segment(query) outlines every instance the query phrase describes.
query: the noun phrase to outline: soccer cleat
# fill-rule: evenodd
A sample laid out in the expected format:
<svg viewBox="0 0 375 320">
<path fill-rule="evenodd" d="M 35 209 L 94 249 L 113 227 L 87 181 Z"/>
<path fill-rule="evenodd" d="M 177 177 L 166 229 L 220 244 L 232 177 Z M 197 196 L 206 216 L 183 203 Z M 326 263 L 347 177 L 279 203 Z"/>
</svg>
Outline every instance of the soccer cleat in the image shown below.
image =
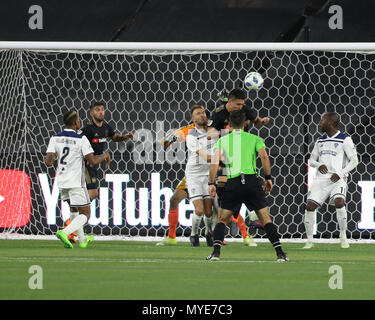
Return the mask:
<svg viewBox="0 0 375 320">
<path fill-rule="evenodd" d="M 220 260 L 219 256 L 220 255 L 214 252 L 205 258 L 207 259 L 205 260 L 210 261 L 218 261 Z"/>
<path fill-rule="evenodd" d="M 245 246 L 247 246 L 256 247 L 257 245 L 258 244 L 254 241 L 253 236 L 249 235 L 247 237 L 243 239 L 243 242 Z"/>
<path fill-rule="evenodd" d="M 57 230 L 56 237 L 59 239 L 63 242 L 65 248 L 73 248 L 73 246 L 71 242 L 69 240 L 68 236 L 61 230 L 59 230 L 58 232 Z"/>
<path fill-rule="evenodd" d="M 86 248 L 88 244 L 94 240 L 94 235 L 91 235 L 86 237 L 86 241 L 84 243 L 80 243 L 79 246 L 79 247 L 84 248 Z"/>
<path fill-rule="evenodd" d="M 314 243 L 311 241 L 307 241 L 305 245 L 302 249 L 312 249 L 310 248 L 314 247 Z"/>
<path fill-rule="evenodd" d="M 289 260 L 289 259 L 284 252 L 281 252 L 277 254 L 277 262 L 288 262 Z"/>
<path fill-rule="evenodd" d="M 190 240 L 192 248 L 193 247 L 198 247 L 200 246 L 199 239 L 199 235 L 193 235 L 195 236 L 190 236 Z"/>
<path fill-rule="evenodd" d="M 345 237 L 340 237 L 341 248 L 349 248 L 350 246 L 346 237 L 344 236 Z"/>
<path fill-rule="evenodd" d="M 260 224 L 260 220 L 251 220 L 249 224 L 249 227 L 255 229 L 260 229 L 264 230 L 264 229 L 261 223 Z"/>
<path fill-rule="evenodd" d="M 162 246 L 173 245 L 177 245 L 177 239 L 175 238 L 171 238 L 169 236 L 165 237 L 161 242 L 156 243 L 156 246 Z"/>
<path fill-rule="evenodd" d="M 209 230 L 206 235 L 206 242 L 208 247 L 212 247 L 213 245 L 213 236 L 211 231 Z"/>
</svg>

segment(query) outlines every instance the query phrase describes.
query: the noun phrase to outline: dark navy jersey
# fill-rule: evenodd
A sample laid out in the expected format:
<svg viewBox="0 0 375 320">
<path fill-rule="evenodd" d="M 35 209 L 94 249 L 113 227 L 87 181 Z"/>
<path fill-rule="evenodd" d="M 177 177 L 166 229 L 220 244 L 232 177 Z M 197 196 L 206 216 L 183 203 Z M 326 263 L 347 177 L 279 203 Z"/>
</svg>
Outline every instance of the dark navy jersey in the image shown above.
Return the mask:
<svg viewBox="0 0 375 320">
<path fill-rule="evenodd" d="M 214 128 L 219 131 L 226 128 L 228 125 L 230 112 L 226 109 L 225 105 L 222 105 L 222 106 L 218 108 L 213 112 L 211 118 L 212 122 L 213 123 L 209 125 Z M 246 105 L 244 105 L 242 109 L 242 110 L 246 115 L 246 120 L 254 120 L 258 116 L 257 115 L 256 111 L 252 108 Z"/>
<path fill-rule="evenodd" d="M 103 154 L 105 147 L 106 149 L 107 138 L 109 138 L 113 137 L 114 133 L 115 133 L 111 126 L 110 126 L 106 123 L 103 122 L 102 126 L 98 127 L 93 121 L 91 121 L 87 123 L 87 124 L 82 130 L 81 134 L 87 137 L 94 151 L 94 154 L 97 155 Z"/>
</svg>

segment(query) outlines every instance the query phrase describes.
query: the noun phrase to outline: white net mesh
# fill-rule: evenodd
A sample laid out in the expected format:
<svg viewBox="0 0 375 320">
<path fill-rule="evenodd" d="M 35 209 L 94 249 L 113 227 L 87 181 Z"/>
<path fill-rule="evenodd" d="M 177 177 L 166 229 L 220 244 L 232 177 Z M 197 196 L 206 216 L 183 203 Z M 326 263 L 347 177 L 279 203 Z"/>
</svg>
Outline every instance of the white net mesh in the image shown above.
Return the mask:
<svg viewBox="0 0 375 320">
<path fill-rule="evenodd" d="M 360 181 L 372 181 L 375 172 L 374 155 L 374 102 L 375 54 L 365 52 L 283 51 L 207 52 L 118 52 L 2 50 L 0 54 L 0 119 L 1 151 L 0 168 L 2 173 L 0 184 L 1 231 L 41 235 L 51 235 L 61 227 L 69 212 L 59 199 L 57 188 L 53 185 L 54 169 L 47 169 L 43 161 L 49 137 L 62 129 L 62 114 L 69 109 L 77 109 L 84 124 L 89 120 L 89 105 L 94 100 L 105 101 L 107 122 L 119 133 L 136 132 L 136 138 L 133 142 L 109 143 L 112 162 L 108 171 L 99 170 L 100 191 L 99 200 L 92 203 L 92 216 L 84 231 L 102 235 L 147 236 L 164 236 L 168 228 L 168 216 L 169 201 L 175 187 L 184 175 L 185 149 L 183 144 L 176 142 L 167 150 L 162 149 L 158 142 L 166 133 L 189 123 L 189 107 L 194 103 L 203 103 L 211 113 L 218 104 L 217 93 L 224 88 L 229 90 L 242 84 L 242 80 L 248 71 L 257 71 L 263 74 L 266 82 L 261 90 L 248 92 L 249 100 L 260 116 L 268 116 L 272 119 L 270 124 L 259 129 L 254 127 L 250 130 L 264 139 L 270 155 L 275 186 L 270 197 L 270 213 L 283 238 L 301 238 L 304 233 L 303 216 L 306 202 L 308 170 L 307 159 L 318 136 L 317 125 L 324 111 L 337 111 L 341 117 L 341 130 L 351 135 L 357 147 L 360 163 L 349 177 L 347 199 L 348 221 L 348 237 L 355 239 L 374 239 L 374 198 L 364 200 Z M 333 208 L 325 205 L 319 211 L 316 237 L 333 238 L 338 236 L 338 228 Z M 194 207 L 185 200 L 180 205 L 180 222 L 176 235 L 190 235 L 190 214 Z M 20 176 L 19 189 L 26 190 L 26 194 L 13 201 L 5 191 L 14 187 L 14 172 L 25 172 L 27 176 Z M 31 204 L 27 215 L 27 177 L 31 184 Z M 233 227 L 230 236 L 239 237 L 238 230 Z M 257 237 L 264 237 L 263 231 L 257 231 Z"/>
</svg>

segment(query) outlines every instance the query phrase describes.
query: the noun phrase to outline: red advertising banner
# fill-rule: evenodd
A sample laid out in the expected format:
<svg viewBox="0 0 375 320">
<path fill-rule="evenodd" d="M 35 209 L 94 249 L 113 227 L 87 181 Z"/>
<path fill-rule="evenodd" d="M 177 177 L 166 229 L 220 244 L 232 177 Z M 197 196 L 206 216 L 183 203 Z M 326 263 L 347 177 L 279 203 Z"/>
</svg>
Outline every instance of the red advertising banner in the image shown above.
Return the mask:
<svg viewBox="0 0 375 320">
<path fill-rule="evenodd" d="M 29 176 L 22 171 L 14 170 L 0 169 L 0 228 L 21 227 L 25 225 L 29 222 L 31 215 L 31 184 Z"/>
</svg>

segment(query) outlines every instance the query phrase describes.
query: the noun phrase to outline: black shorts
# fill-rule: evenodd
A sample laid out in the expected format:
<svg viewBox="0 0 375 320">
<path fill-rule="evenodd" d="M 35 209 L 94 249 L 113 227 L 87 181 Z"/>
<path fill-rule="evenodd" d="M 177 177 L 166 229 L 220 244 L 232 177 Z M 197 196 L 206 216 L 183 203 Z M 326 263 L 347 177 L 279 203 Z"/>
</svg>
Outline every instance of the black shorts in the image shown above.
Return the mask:
<svg viewBox="0 0 375 320">
<path fill-rule="evenodd" d="M 86 165 L 85 168 L 85 173 L 86 185 L 88 190 L 93 189 L 98 189 L 99 185 L 98 183 L 97 170 L 98 170 L 97 168 Z"/>
<path fill-rule="evenodd" d="M 222 196 L 220 207 L 224 209 L 232 211 L 235 218 L 237 218 L 242 205 L 245 204 L 249 211 L 258 210 L 262 209 L 268 206 L 262 186 L 259 178 L 255 175 L 245 175 L 245 184 L 242 184 L 241 180 L 241 176 L 234 178 L 228 179 L 225 188 L 225 190 Z"/>
</svg>

